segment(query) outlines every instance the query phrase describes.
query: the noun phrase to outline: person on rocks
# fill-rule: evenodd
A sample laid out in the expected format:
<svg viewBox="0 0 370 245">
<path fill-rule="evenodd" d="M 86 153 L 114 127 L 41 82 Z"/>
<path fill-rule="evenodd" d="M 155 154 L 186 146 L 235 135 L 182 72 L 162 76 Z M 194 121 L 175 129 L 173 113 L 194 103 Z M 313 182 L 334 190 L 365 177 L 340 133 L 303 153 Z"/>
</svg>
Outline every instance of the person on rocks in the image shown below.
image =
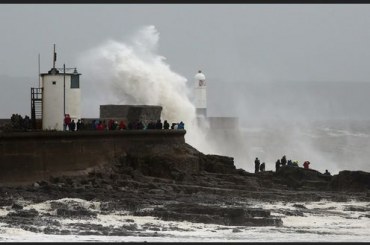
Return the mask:
<svg viewBox="0 0 370 245">
<path fill-rule="evenodd" d="M 86 130 L 87 128 L 87 127 L 86 123 L 84 119 L 81 119 L 81 130 Z"/>
<path fill-rule="evenodd" d="M 143 122 L 139 120 L 140 121 L 137 121 L 136 125 L 136 129 L 140 130 L 144 129 L 145 126 L 144 126 Z"/>
<path fill-rule="evenodd" d="M 100 122 L 99 120 L 94 120 L 93 123 L 92 127 L 93 125 L 93 129 L 98 130 L 98 129 Z"/>
<path fill-rule="evenodd" d="M 73 119 L 69 125 L 69 130 L 71 131 L 75 131 L 75 129 L 76 125 L 74 120 Z"/>
<path fill-rule="evenodd" d="M 298 167 L 299 165 L 298 164 L 298 160 L 296 160 L 292 162 L 292 166 L 294 167 Z"/>
<path fill-rule="evenodd" d="M 148 124 L 147 129 L 156 129 L 156 123 L 152 121 L 151 120 Z"/>
<path fill-rule="evenodd" d="M 265 170 L 265 162 L 263 162 L 260 166 L 260 172 L 264 172 Z"/>
<path fill-rule="evenodd" d="M 163 125 L 160 119 L 158 119 L 155 125 L 155 129 L 162 129 L 163 127 Z"/>
<path fill-rule="evenodd" d="M 277 159 L 276 163 L 275 164 L 276 173 L 279 169 L 281 164 L 280 159 Z"/>
<path fill-rule="evenodd" d="M 326 168 L 324 175 L 331 176 L 331 174 Z"/>
<path fill-rule="evenodd" d="M 184 124 L 181 120 L 180 123 L 178 125 L 178 129 L 184 129 Z"/>
<path fill-rule="evenodd" d="M 177 127 L 177 123 L 172 123 L 171 128 L 172 129 L 177 129 L 178 125 Z"/>
<path fill-rule="evenodd" d="M 82 127 L 81 119 L 78 119 L 76 126 L 76 131 L 79 131 L 83 128 Z"/>
<path fill-rule="evenodd" d="M 166 119 L 163 124 L 163 128 L 165 129 L 169 129 L 170 126 L 168 122 L 167 121 Z"/>
<path fill-rule="evenodd" d="M 309 161 L 306 161 L 303 163 L 304 169 L 309 169 L 310 162 Z"/>
<path fill-rule="evenodd" d="M 287 166 L 292 166 L 292 161 L 290 160 L 287 161 Z"/>
<path fill-rule="evenodd" d="M 284 166 L 287 164 L 287 160 L 285 155 L 284 155 L 281 160 L 281 165 Z"/>
<path fill-rule="evenodd" d="M 31 121 L 29 117 L 29 116 L 26 115 L 23 122 L 23 127 L 24 131 L 26 131 L 30 129 L 31 127 Z"/>
<path fill-rule="evenodd" d="M 259 172 L 260 164 L 260 159 L 259 161 L 258 157 L 256 157 L 255 162 L 255 173 Z"/>
</svg>

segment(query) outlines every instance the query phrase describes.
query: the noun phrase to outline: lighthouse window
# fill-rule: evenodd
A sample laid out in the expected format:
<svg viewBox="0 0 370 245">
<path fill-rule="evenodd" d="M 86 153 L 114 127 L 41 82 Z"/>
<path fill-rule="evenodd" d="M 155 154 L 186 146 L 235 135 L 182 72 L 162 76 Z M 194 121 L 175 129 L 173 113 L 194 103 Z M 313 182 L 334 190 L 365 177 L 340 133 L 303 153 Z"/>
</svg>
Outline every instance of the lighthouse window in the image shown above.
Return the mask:
<svg viewBox="0 0 370 245">
<path fill-rule="evenodd" d="M 52 84 L 55 85 L 56 83 L 56 81 L 52 81 Z"/>
<path fill-rule="evenodd" d="M 71 78 L 71 88 L 79 88 L 79 75 L 72 75 Z"/>
</svg>

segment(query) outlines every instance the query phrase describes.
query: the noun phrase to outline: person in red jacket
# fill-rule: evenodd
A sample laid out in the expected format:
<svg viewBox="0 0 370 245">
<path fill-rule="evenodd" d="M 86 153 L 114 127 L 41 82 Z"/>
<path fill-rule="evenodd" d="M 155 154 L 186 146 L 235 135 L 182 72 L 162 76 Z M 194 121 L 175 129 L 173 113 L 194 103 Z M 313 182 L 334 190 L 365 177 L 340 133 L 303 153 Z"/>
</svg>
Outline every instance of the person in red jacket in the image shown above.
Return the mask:
<svg viewBox="0 0 370 245">
<path fill-rule="evenodd" d="M 126 125 L 124 121 L 122 120 L 121 120 L 119 125 L 119 129 L 122 130 L 126 129 Z"/>
<path fill-rule="evenodd" d="M 105 127 L 105 126 L 102 121 L 99 121 L 99 124 L 98 124 L 96 129 L 99 131 L 104 131 Z"/>
<path fill-rule="evenodd" d="M 68 127 L 68 130 L 70 130 L 70 127 L 71 119 L 69 114 L 65 114 L 64 123 L 64 130 L 66 131 Z"/>
<path fill-rule="evenodd" d="M 310 162 L 308 161 L 306 161 L 303 163 L 304 169 L 309 169 L 309 166 Z"/>
</svg>

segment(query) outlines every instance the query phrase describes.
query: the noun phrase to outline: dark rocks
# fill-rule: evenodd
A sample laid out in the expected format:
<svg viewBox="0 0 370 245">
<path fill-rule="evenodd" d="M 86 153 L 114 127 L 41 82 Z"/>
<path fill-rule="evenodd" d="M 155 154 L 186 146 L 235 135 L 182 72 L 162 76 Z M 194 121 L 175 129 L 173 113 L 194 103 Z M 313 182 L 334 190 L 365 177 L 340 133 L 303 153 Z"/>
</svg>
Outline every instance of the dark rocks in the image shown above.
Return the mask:
<svg viewBox="0 0 370 245">
<path fill-rule="evenodd" d="M 365 207 L 361 207 L 355 206 L 349 205 L 351 206 L 346 206 L 344 209 L 344 211 L 350 211 L 365 212 L 370 212 L 370 208 Z"/>
<path fill-rule="evenodd" d="M 8 206 L 13 204 L 13 201 L 11 197 L 7 197 L 3 194 L 2 196 L 1 194 L 0 203 L 0 207 L 3 206 Z"/>
<path fill-rule="evenodd" d="M 282 209 L 284 210 L 279 210 L 279 213 L 281 213 L 287 216 L 299 216 L 303 217 L 305 216 L 303 212 L 300 210 L 290 210 Z"/>
<path fill-rule="evenodd" d="M 296 208 L 302 209 L 306 209 L 308 208 L 301 204 L 293 204 L 292 206 Z"/>
<path fill-rule="evenodd" d="M 236 173 L 236 170 L 233 159 L 232 157 L 229 157 L 217 155 L 206 155 L 200 157 L 200 170 L 203 170 L 207 172 L 216 173 Z"/>
<path fill-rule="evenodd" d="M 10 207 L 15 210 L 19 210 L 23 209 L 23 206 L 16 203 L 15 203 Z"/>
<path fill-rule="evenodd" d="M 263 225 L 270 226 L 270 225 L 274 226 L 283 224 L 279 220 L 270 216 L 270 211 L 259 209 L 246 209 L 242 207 L 225 207 L 206 205 L 202 205 L 187 203 L 179 203 L 177 204 L 170 204 L 163 207 L 157 207 L 152 210 L 140 211 L 135 212 L 135 215 L 147 216 L 147 215 L 159 217 L 164 220 L 197 222 L 202 223 L 210 223 L 231 226 L 237 226 L 241 225 L 246 226 L 259 226 Z"/>
<path fill-rule="evenodd" d="M 29 209 L 31 210 L 18 210 L 15 212 L 9 212 L 7 215 L 7 217 L 12 217 L 29 218 L 33 218 L 38 216 L 39 215 L 38 211 L 34 209 Z"/>
<path fill-rule="evenodd" d="M 313 189 L 320 191 L 327 190 L 326 186 L 329 184 L 329 180 L 321 177 L 324 176 L 319 172 L 315 170 L 311 169 L 306 169 L 298 167 L 285 166 L 280 168 L 278 172 L 276 172 L 276 177 L 281 181 L 278 183 L 283 183 L 290 188 L 296 190 L 301 189 L 308 186 L 313 186 Z"/>
<path fill-rule="evenodd" d="M 0 217 L 1 222 L 6 223 L 12 226 L 22 226 L 26 227 L 30 229 L 33 227 L 29 227 L 33 225 L 34 225 L 39 217 L 39 215 L 38 211 L 34 209 L 29 209 L 31 210 L 17 210 L 14 212 L 10 212 L 4 217 Z"/>
<path fill-rule="evenodd" d="M 11 211 L 6 217 L 0 217 L 1 222 L 26 229 L 32 229 L 49 234 L 110 235 L 128 236 L 135 235 L 145 236 L 144 231 L 153 232 L 181 229 L 175 226 L 163 228 L 152 224 L 147 224 L 139 228 L 133 220 L 126 219 L 127 224 L 117 227 L 79 223 L 72 224 L 62 230 L 59 223 L 54 221 L 62 218 L 91 219 L 96 218 L 98 214 L 107 214 L 117 211 L 129 212 L 134 215 L 151 216 L 170 221 L 185 221 L 228 226 L 239 226 L 232 232 L 240 232 L 243 226 L 279 226 L 283 224 L 281 219 L 271 215 L 271 210 L 252 208 L 246 204 L 251 200 L 270 202 L 283 201 L 296 209 L 282 209 L 273 211 L 288 216 L 304 216 L 304 212 L 315 212 L 300 204 L 293 203 L 325 200 L 344 201 L 355 199 L 370 202 L 369 173 L 343 171 L 333 176 L 326 176 L 315 170 L 296 167 L 283 167 L 278 172 L 268 171 L 255 174 L 249 173 L 242 169 L 236 169 L 232 158 L 218 155 L 206 155 L 187 144 L 176 144 L 171 147 L 148 143 L 143 149 L 132 149 L 116 159 L 112 164 L 103 165 L 92 170 L 86 175 L 53 177 L 46 181 L 38 181 L 36 185 L 29 185 L 24 187 L 0 188 L 0 206 L 5 206 Z M 74 200 L 50 201 L 51 214 L 40 214 L 35 210 L 28 210 L 14 200 L 21 198 L 35 203 L 67 197 L 100 202 L 100 207 L 87 207 Z M 348 205 L 346 211 L 368 212 L 367 209 Z M 48 228 L 34 228 L 40 224 L 47 224 Z M 365 212 L 361 217 L 369 218 Z"/>
<path fill-rule="evenodd" d="M 333 176 L 332 180 L 330 183 L 330 185 L 333 190 L 340 191 L 344 191 L 361 192 L 366 191 L 370 189 L 370 173 L 361 171 L 350 171 L 346 170 L 344 171 L 340 171 L 338 175 Z"/>
<path fill-rule="evenodd" d="M 77 218 L 75 217 L 84 218 L 96 218 L 97 216 L 97 214 L 88 210 L 83 208 L 79 208 L 78 210 L 73 210 L 61 208 L 58 208 L 56 214 L 57 216 L 61 216 L 65 218 L 68 217 L 72 217 Z"/>
<path fill-rule="evenodd" d="M 55 228 L 48 227 L 44 228 L 43 232 L 46 234 L 61 234 L 61 231 L 60 230 L 56 228 Z"/>
</svg>

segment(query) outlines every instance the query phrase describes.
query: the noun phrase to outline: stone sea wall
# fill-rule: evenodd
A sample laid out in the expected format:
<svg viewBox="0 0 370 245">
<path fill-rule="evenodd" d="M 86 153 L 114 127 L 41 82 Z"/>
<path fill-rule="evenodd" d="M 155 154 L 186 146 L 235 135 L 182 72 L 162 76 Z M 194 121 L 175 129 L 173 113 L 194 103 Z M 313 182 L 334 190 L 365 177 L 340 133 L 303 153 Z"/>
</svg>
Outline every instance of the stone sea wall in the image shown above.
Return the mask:
<svg viewBox="0 0 370 245">
<path fill-rule="evenodd" d="M 184 136 L 186 132 L 185 130 L 127 130 L 123 131 L 106 131 L 102 132 L 96 131 L 59 132 L 57 131 L 0 133 L 0 184 L 21 183 L 30 183 L 42 179 L 46 179 L 51 176 L 66 175 L 75 175 L 80 174 L 100 165 L 111 164 L 114 159 L 131 151 L 135 151 L 140 153 L 140 150 L 150 147 L 150 145 L 159 145 L 163 146 L 177 144 L 185 144 Z"/>
</svg>

